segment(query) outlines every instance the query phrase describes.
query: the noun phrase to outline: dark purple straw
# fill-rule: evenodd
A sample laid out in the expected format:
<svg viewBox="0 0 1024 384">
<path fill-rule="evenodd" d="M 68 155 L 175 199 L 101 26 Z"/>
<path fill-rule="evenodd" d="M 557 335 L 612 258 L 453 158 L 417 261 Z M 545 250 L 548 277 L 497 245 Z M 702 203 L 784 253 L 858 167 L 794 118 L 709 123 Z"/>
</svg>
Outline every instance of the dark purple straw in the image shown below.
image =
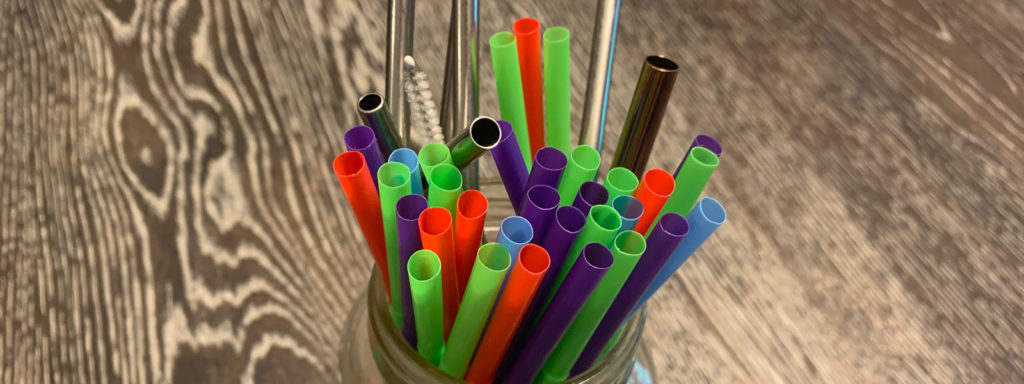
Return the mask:
<svg viewBox="0 0 1024 384">
<path fill-rule="evenodd" d="M 412 347 L 417 345 L 417 339 L 410 285 L 408 278 L 408 262 L 412 254 L 422 248 L 418 220 L 420 215 L 429 205 L 424 195 L 410 194 L 399 198 L 396 204 L 396 229 L 398 240 L 398 251 L 400 271 L 399 275 L 401 290 L 402 326 L 401 330 L 404 337 Z"/>
<path fill-rule="evenodd" d="M 526 192 L 527 170 L 513 130 L 510 123 L 499 119 L 498 124 L 501 130 L 501 138 L 495 147 L 490 150 L 491 154 L 503 183 L 507 194 L 514 208 L 518 209 L 522 203 L 523 197 Z"/>
<path fill-rule="evenodd" d="M 352 128 L 347 131 L 343 137 L 347 150 L 360 152 L 364 157 L 371 175 L 376 186 L 377 184 L 377 171 L 383 163 L 383 156 L 377 143 L 374 131 L 369 127 L 360 125 Z"/>
<path fill-rule="evenodd" d="M 721 157 L 723 149 L 719 142 L 711 136 L 703 134 L 698 134 L 693 141 L 683 157 L 683 159 L 673 174 L 673 177 L 677 176 L 685 160 L 693 148 L 698 146 L 703 147 L 713 152 L 716 156 Z"/>
<path fill-rule="evenodd" d="M 540 244 L 540 235 L 545 233 L 551 222 L 559 203 L 560 199 L 557 189 L 546 185 L 536 185 L 528 191 L 522 207 L 520 210 L 521 216 L 528 220 L 533 228 L 534 238 L 533 243 Z"/>
<path fill-rule="evenodd" d="M 599 183 L 592 181 L 587 181 L 582 184 L 572 205 L 581 211 L 585 215 L 589 214 L 590 209 L 595 205 L 606 204 L 609 198 L 609 193 L 605 187 Z"/>
<path fill-rule="evenodd" d="M 530 383 L 536 377 L 545 361 L 549 356 L 606 273 L 613 262 L 613 256 L 605 245 L 598 243 L 590 243 L 585 246 L 580 256 L 570 269 L 565 279 L 538 323 L 519 357 L 512 365 L 507 374 L 500 381 L 504 383 Z"/>
<path fill-rule="evenodd" d="M 675 213 L 666 213 L 652 229 L 647 239 L 647 248 L 632 271 L 588 342 L 572 369 L 570 377 L 582 372 L 591 366 L 620 327 L 627 319 L 629 314 L 689 230 L 689 226 L 683 217 Z"/>
<path fill-rule="evenodd" d="M 536 153 L 532 168 L 528 177 L 525 190 L 528 191 L 534 186 L 539 185 L 547 185 L 557 189 L 562 175 L 567 165 L 567 156 L 561 151 L 552 147 L 543 147 Z M 514 208 L 521 208 L 517 206 Z"/>
</svg>

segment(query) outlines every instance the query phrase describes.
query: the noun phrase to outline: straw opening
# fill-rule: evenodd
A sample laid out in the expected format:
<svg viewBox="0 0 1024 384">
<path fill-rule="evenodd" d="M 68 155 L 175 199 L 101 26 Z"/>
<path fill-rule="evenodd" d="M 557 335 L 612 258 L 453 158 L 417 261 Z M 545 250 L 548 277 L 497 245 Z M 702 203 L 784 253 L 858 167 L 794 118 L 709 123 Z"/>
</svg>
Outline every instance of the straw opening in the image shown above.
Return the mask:
<svg viewBox="0 0 1024 384">
<path fill-rule="evenodd" d="M 614 243 L 616 248 L 623 253 L 633 256 L 640 256 L 646 249 L 646 242 L 643 236 L 636 232 L 631 230 L 622 232 L 616 237 Z"/>
<path fill-rule="evenodd" d="M 437 236 L 451 230 L 452 224 L 452 219 L 450 213 L 442 207 L 431 207 L 423 211 L 420 216 L 419 221 L 420 229 L 427 234 L 433 236 Z"/>
<path fill-rule="evenodd" d="M 419 155 L 419 160 L 426 166 L 434 166 L 442 163 L 451 156 L 448 148 L 444 144 L 436 142 L 428 144 L 421 148 Z"/>
<path fill-rule="evenodd" d="M 419 166 L 417 157 L 415 152 L 410 149 L 406 148 L 399 148 L 394 150 L 389 157 L 389 161 L 393 161 L 402 163 L 406 165 L 413 173 L 417 170 Z"/>
<path fill-rule="evenodd" d="M 540 209 L 547 210 L 556 208 L 560 201 L 560 197 L 556 189 L 546 185 L 537 185 L 530 189 L 528 193 L 528 199 Z"/>
<path fill-rule="evenodd" d="M 618 212 L 608 205 L 596 205 L 590 210 L 590 215 L 598 226 L 606 230 L 614 230 L 621 227 L 621 218 Z"/>
<path fill-rule="evenodd" d="M 415 252 L 411 255 L 407 265 L 410 278 L 419 281 L 426 281 L 439 277 L 441 267 L 439 258 L 434 252 L 427 250 L 420 250 Z"/>
<path fill-rule="evenodd" d="M 678 65 L 673 61 L 663 56 L 648 56 L 645 61 L 654 68 L 661 71 L 665 71 L 669 72 L 678 70 Z"/>
<path fill-rule="evenodd" d="M 489 149 L 497 145 L 501 138 L 501 128 L 497 122 L 494 119 L 486 117 L 479 117 L 473 121 L 470 127 L 470 138 L 476 145 L 482 148 Z"/>
<path fill-rule="evenodd" d="M 350 150 L 354 150 L 358 151 L 368 148 L 375 143 L 375 136 L 373 130 L 369 127 L 360 125 L 352 128 L 347 131 L 344 136 L 344 140 Z"/>
<path fill-rule="evenodd" d="M 410 172 L 408 167 L 404 164 L 397 162 L 387 162 L 380 167 L 378 171 L 378 181 L 381 186 L 391 188 L 396 188 L 402 186 L 410 181 Z"/>
<path fill-rule="evenodd" d="M 681 237 L 686 235 L 689 230 L 689 225 L 683 217 L 673 212 L 670 212 L 663 215 L 658 225 L 661 228 L 670 235 L 676 237 Z"/>
<path fill-rule="evenodd" d="M 644 206 L 639 200 L 631 196 L 623 195 L 615 198 L 612 202 L 613 208 L 620 214 L 622 218 L 633 220 L 638 218 L 643 215 L 644 210 Z"/>
<path fill-rule="evenodd" d="M 691 158 L 696 161 L 703 165 L 708 166 L 717 166 L 719 162 L 719 157 L 712 152 L 708 149 L 703 147 L 694 147 L 690 153 Z"/>
<path fill-rule="evenodd" d="M 365 168 L 365 161 L 361 153 L 354 151 L 349 151 L 339 154 L 334 161 L 334 167 L 336 174 L 343 176 L 352 176 L 356 174 L 364 168 Z"/>
<path fill-rule="evenodd" d="M 664 170 L 656 168 L 649 171 L 647 173 L 642 181 L 648 190 L 660 197 L 667 197 L 671 195 L 674 190 L 675 183 L 671 174 Z"/>
<path fill-rule="evenodd" d="M 695 137 L 695 142 L 700 146 L 708 149 L 717 155 L 719 155 L 722 153 L 723 149 L 721 145 L 717 140 L 710 136 L 705 134 L 700 134 Z"/>
<path fill-rule="evenodd" d="M 532 274 L 542 274 L 547 270 L 550 264 L 550 258 L 546 250 L 542 247 L 536 244 L 528 244 L 519 251 L 518 263 L 521 264 L 526 271 Z"/>
<path fill-rule="evenodd" d="M 382 107 L 383 103 L 383 98 L 379 94 L 375 93 L 370 93 L 361 97 L 358 102 L 358 107 L 361 113 L 367 113 L 374 112 Z"/>
<path fill-rule="evenodd" d="M 578 146 L 574 149 L 572 151 L 570 156 L 574 164 L 578 165 L 581 168 L 587 170 L 596 170 L 600 165 L 600 155 L 594 148 L 584 145 L 582 146 Z"/>
<path fill-rule="evenodd" d="M 540 28 L 540 24 L 538 20 L 531 18 L 521 18 L 514 22 L 513 27 L 513 31 L 518 35 L 529 34 L 537 32 Z"/>
<path fill-rule="evenodd" d="M 546 170 L 557 170 L 565 168 L 567 164 L 567 157 L 559 150 L 552 147 L 542 147 L 536 154 L 534 161 L 534 166 L 539 166 Z"/>
<path fill-rule="evenodd" d="M 431 171 L 429 180 L 432 185 L 445 190 L 453 191 L 462 187 L 462 176 L 458 169 L 454 166 L 449 164 L 440 164 Z"/>
<path fill-rule="evenodd" d="M 726 212 L 721 204 L 716 200 L 709 197 L 705 197 L 698 202 L 698 207 L 703 217 L 708 221 L 714 224 L 719 225 L 723 223 L 726 219 Z"/>
<path fill-rule="evenodd" d="M 515 44 L 515 35 L 510 32 L 504 31 L 499 32 L 491 36 L 489 43 L 492 47 L 496 47 L 498 48 L 505 47 L 512 44 Z"/>
<path fill-rule="evenodd" d="M 639 185 L 639 181 L 634 173 L 627 168 L 617 167 L 610 170 L 606 177 L 606 181 L 617 188 L 624 190 L 630 190 L 635 188 Z"/>
<path fill-rule="evenodd" d="M 422 195 L 414 194 L 410 194 L 399 198 L 396 204 L 396 216 L 401 219 L 409 221 L 417 220 L 423 211 L 428 208 L 427 200 Z"/>
<path fill-rule="evenodd" d="M 468 190 L 461 194 L 457 201 L 457 212 L 463 217 L 474 219 L 485 215 L 489 205 L 486 196 L 477 190 Z"/>
<path fill-rule="evenodd" d="M 592 267 L 598 269 L 606 269 L 610 267 L 614 261 L 611 252 L 603 245 L 599 243 L 588 243 L 584 248 L 582 254 L 585 261 Z"/>
<path fill-rule="evenodd" d="M 568 29 L 564 27 L 553 27 L 546 30 L 543 35 L 543 39 L 547 42 L 553 43 L 560 42 L 564 41 L 569 39 L 570 33 Z"/>
<path fill-rule="evenodd" d="M 507 269 L 511 263 L 511 258 L 508 250 L 499 244 L 495 243 L 487 243 L 480 247 L 477 254 L 477 258 L 480 264 L 494 271 L 501 271 Z"/>
<path fill-rule="evenodd" d="M 557 209 L 555 216 L 557 224 L 561 226 L 566 231 L 570 233 L 575 233 L 581 230 L 585 224 L 585 217 L 579 209 L 571 206 L 564 206 Z"/>
<path fill-rule="evenodd" d="M 590 205 L 595 205 L 607 203 L 609 196 L 609 192 L 605 187 L 598 183 L 591 181 L 587 181 L 582 184 L 578 193 L 583 199 L 586 202 Z"/>
<path fill-rule="evenodd" d="M 527 243 L 532 239 L 533 235 L 532 225 L 526 219 L 519 216 L 510 216 L 501 221 L 499 231 L 504 234 L 506 238 L 515 243 Z"/>
</svg>

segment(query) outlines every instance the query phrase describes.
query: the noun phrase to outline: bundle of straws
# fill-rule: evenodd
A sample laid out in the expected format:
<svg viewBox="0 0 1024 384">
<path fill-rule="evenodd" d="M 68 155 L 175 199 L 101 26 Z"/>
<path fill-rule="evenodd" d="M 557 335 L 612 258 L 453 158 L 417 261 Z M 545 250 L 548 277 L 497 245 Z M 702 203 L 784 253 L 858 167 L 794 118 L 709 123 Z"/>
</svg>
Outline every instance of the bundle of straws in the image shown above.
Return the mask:
<svg viewBox="0 0 1024 384">
<path fill-rule="evenodd" d="M 725 209 L 712 198 L 697 199 L 719 162 L 721 147 L 712 137 L 698 134 L 673 175 L 661 168 L 644 171 L 678 67 L 670 60 L 656 55 L 646 58 L 612 167 L 601 183 L 595 182 L 601 162 L 599 150 L 589 145 L 569 146 L 569 30 L 557 27 L 544 31 L 542 53 L 538 21 L 527 18 L 515 22 L 514 33 L 498 32 L 489 40 L 503 121 L 480 115 L 445 143 L 431 142 L 416 150 L 399 146 L 399 131 L 383 97 L 374 93 L 362 97 L 357 105 L 365 124 L 348 129 L 344 138 L 347 151 L 335 157 L 333 167 L 365 237 L 387 291 L 393 322 L 419 355 L 449 375 L 475 383 L 559 382 L 585 371 L 597 361 L 623 325 L 725 220 Z M 495 242 L 482 243 L 488 200 L 479 190 L 465 188 L 463 171 L 485 152 L 491 154 L 516 215 L 502 219 Z"/>
</svg>

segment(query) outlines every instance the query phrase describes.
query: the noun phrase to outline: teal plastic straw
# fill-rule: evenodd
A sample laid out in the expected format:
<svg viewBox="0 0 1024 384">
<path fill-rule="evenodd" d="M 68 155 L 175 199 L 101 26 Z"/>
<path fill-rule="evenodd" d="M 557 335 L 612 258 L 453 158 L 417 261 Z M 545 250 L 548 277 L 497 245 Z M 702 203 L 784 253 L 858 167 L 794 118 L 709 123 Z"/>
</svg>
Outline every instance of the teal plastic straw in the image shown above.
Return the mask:
<svg viewBox="0 0 1024 384">
<path fill-rule="evenodd" d="M 423 178 L 420 171 L 419 161 L 416 152 L 408 148 L 398 148 L 393 151 L 389 157 L 388 161 L 400 162 L 404 164 L 410 169 L 411 177 L 411 189 L 413 193 L 422 195 L 424 192 L 422 182 Z"/>
<path fill-rule="evenodd" d="M 563 206 L 572 204 L 581 185 L 587 181 L 592 181 L 595 177 L 601 161 L 600 155 L 594 148 L 587 145 L 581 145 L 574 148 L 568 157 L 568 163 L 559 183 L 558 190 L 561 199 L 559 204 Z"/>
<path fill-rule="evenodd" d="M 607 246 L 612 243 L 622 224 L 621 218 L 617 211 L 608 205 L 603 204 L 593 206 L 587 216 L 584 226 L 566 257 L 565 261 L 548 295 L 546 303 L 550 301 L 568 273 L 569 269 L 576 261 L 584 247 L 590 243 L 599 243 Z M 537 316 L 539 318 L 546 308 L 546 304 Z"/>
<path fill-rule="evenodd" d="M 519 147 L 528 170 L 531 168 L 532 162 L 526 116 L 517 48 L 514 33 L 503 31 L 493 34 L 489 41 L 491 51 L 492 63 L 497 91 L 501 120 L 507 121 L 512 125 Z"/>
<path fill-rule="evenodd" d="M 417 344 L 416 348 L 420 355 L 436 366 L 439 362 L 444 351 L 443 326 L 443 301 L 442 292 L 441 265 L 439 257 L 433 252 L 429 250 L 419 250 L 412 254 L 407 265 L 412 298 L 417 336 Z"/>
<path fill-rule="evenodd" d="M 615 167 L 610 170 L 606 176 L 603 185 L 609 192 L 608 202 L 612 202 L 616 197 L 624 195 L 632 196 L 636 190 L 639 184 L 639 180 L 635 174 L 627 168 L 621 167 Z"/>
<path fill-rule="evenodd" d="M 428 203 L 430 207 L 443 207 L 451 214 L 453 224 L 455 221 L 455 214 L 457 207 L 457 201 L 459 196 L 463 191 L 463 179 L 460 171 L 454 165 L 448 164 L 442 164 L 433 168 L 428 175 Z"/>
<path fill-rule="evenodd" d="M 397 327 L 401 329 L 402 324 L 400 295 L 396 294 L 402 292 L 399 278 L 400 272 L 396 218 L 396 206 L 398 199 L 411 193 L 411 174 L 409 168 L 404 163 L 388 161 L 378 169 L 378 178 L 381 207 L 387 255 L 390 292 L 392 292 L 391 313 Z M 351 202 L 355 205 L 360 202 Z"/>
<path fill-rule="evenodd" d="M 687 217 L 719 162 L 719 157 L 705 147 L 694 147 L 686 158 L 675 179 L 675 190 L 665 204 L 654 222 L 658 222 L 665 213 L 672 212 Z"/>
<path fill-rule="evenodd" d="M 568 156 L 571 150 L 570 141 L 570 108 L 571 104 L 570 79 L 570 33 L 568 29 L 563 27 L 554 27 L 546 30 L 543 34 L 543 54 L 545 121 L 545 145 L 557 148 Z"/>
<path fill-rule="evenodd" d="M 453 164 L 451 156 L 450 149 L 442 143 L 434 142 L 433 143 L 429 143 L 421 148 L 418 156 L 418 160 L 420 165 L 420 169 L 424 177 L 429 177 L 430 173 L 433 169 L 435 167 L 442 164 Z"/>
</svg>

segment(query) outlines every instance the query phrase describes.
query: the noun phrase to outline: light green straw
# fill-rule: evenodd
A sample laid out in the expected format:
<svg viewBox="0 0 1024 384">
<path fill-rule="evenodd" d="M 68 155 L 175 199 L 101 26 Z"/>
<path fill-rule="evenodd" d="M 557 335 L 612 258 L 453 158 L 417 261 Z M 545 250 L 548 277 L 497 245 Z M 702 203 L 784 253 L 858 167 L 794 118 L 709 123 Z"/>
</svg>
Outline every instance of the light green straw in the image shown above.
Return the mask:
<svg viewBox="0 0 1024 384">
<path fill-rule="evenodd" d="M 612 202 L 616 197 L 624 195 L 632 196 L 640 183 L 636 175 L 628 169 L 623 167 L 615 167 L 610 170 L 606 176 L 603 184 L 609 193 L 608 201 Z"/>
<path fill-rule="evenodd" d="M 409 168 L 404 163 L 388 161 L 378 169 L 378 182 L 388 264 L 389 283 L 391 295 L 391 313 L 396 325 L 401 329 L 402 322 L 400 292 L 401 294 L 399 257 L 398 252 L 398 241 L 396 227 L 396 204 L 399 198 L 411 193 L 411 176 Z"/>
<path fill-rule="evenodd" d="M 443 326 L 443 310 L 442 281 L 440 272 L 441 266 L 439 257 L 433 252 L 429 250 L 418 250 L 411 255 L 407 265 L 408 269 L 408 276 L 413 305 L 417 342 L 416 348 L 420 355 L 436 366 L 439 362 L 444 351 Z"/>
<path fill-rule="evenodd" d="M 569 156 L 567 165 L 558 186 L 558 192 L 561 198 L 559 204 L 563 206 L 572 204 L 582 184 L 587 181 L 592 181 L 595 177 L 601 161 L 599 152 L 589 145 L 579 145 L 573 149 Z"/>
<path fill-rule="evenodd" d="M 448 147 L 442 143 L 434 142 L 423 146 L 418 154 L 418 159 L 423 176 L 429 179 L 430 171 L 435 167 L 442 164 L 453 164 L 450 151 Z"/>
<path fill-rule="evenodd" d="M 461 378 L 465 375 L 496 297 L 511 263 L 509 251 L 498 243 L 488 243 L 480 247 L 457 315 L 447 342 L 447 348 L 439 366 L 441 370 L 454 377 Z"/>
<path fill-rule="evenodd" d="M 551 289 L 541 313 L 546 307 L 565 278 L 570 268 L 576 261 L 584 247 L 590 243 L 600 243 L 607 246 L 612 243 L 622 224 L 621 217 L 617 211 L 609 205 L 603 204 L 593 206 L 587 216 L 585 224 L 566 257 L 563 265 Z"/>
<path fill-rule="evenodd" d="M 719 158 L 711 151 L 703 147 L 693 147 L 675 178 L 675 189 L 665 204 L 654 222 L 658 222 L 665 213 L 673 212 L 685 217 L 689 214 L 713 172 L 719 163 Z"/>
<path fill-rule="evenodd" d="M 461 173 L 454 165 L 448 164 L 442 164 L 433 168 L 428 175 L 428 203 L 430 207 L 442 207 L 449 211 L 452 217 L 452 223 L 454 223 L 458 197 L 463 191 L 463 179 Z"/>
<path fill-rule="evenodd" d="M 532 162 L 524 101 L 518 55 L 515 37 L 512 33 L 505 31 L 493 34 L 489 41 L 491 49 L 492 64 L 497 91 L 501 119 L 507 121 L 512 125 L 514 134 L 528 170 L 531 168 Z"/>
<path fill-rule="evenodd" d="M 568 29 L 563 27 L 554 27 L 546 30 L 543 34 L 543 70 L 545 114 L 545 139 L 546 145 L 560 150 L 568 156 L 571 150 L 570 141 L 570 100 L 571 96 L 570 87 L 570 33 Z"/>
<path fill-rule="evenodd" d="M 631 230 L 623 232 L 616 236 L 611 249 L 614 259 L 612 266 L 599 283 L 559 343 L 546 362 L 539 377 L 541 382 L 548 383 L 560 382 L 565 380 L 591 337 L 642 255 L 646 249 L 646 241 L 640 233 Z"/>
</svg>

